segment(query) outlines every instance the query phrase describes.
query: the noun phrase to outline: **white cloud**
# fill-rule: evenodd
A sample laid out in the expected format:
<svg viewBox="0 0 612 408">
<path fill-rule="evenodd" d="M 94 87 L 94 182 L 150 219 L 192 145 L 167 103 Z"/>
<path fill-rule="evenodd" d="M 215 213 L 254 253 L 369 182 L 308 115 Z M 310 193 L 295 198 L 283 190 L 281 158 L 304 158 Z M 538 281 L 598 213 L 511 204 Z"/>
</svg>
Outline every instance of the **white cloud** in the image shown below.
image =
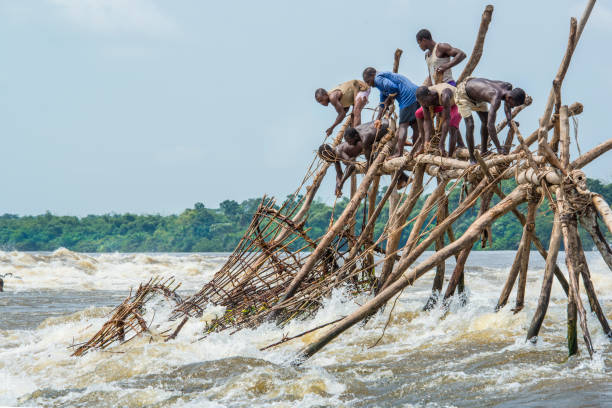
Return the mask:
<svg viewBox="0 0 612 408">
<path fill-rule="evenodd" d="M 47 0 L 54 6 L 58 8 L 62 16 L 77 25 L 85 29 L 106 34 L 123 34 L 127 33 L 159 37 L 177 34 L 178 28 L 175 22 L 150 0 Z"/>
</svg>

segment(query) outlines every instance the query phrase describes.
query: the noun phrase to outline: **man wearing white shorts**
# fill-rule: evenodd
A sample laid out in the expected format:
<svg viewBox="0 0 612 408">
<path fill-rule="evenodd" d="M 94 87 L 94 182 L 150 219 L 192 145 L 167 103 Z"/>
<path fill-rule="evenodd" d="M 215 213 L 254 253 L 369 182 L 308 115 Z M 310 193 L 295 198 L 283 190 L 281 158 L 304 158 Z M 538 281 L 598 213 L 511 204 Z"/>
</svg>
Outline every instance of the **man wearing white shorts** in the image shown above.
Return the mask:
<svg viewBox="0 0 612 408">
<path fill-rule="evenodd" d="M 325 131 L 328 136 L 332 133 L 335 127 L 343 121 L 350 107 L 353 106 L 352 119 L 352 126 L 355 127 L 361 125 L 361 111 L 368 102 L 369 93 L 371 88 L 364 82 L 360 80 L 350 80 L 339 85 L 328 91 L 322 88 L 317 89 L 315 93 L 315 99 L 324 106 L 328 106 L 331 103 L 338 113 L 335 122 Z"/>
</svg>

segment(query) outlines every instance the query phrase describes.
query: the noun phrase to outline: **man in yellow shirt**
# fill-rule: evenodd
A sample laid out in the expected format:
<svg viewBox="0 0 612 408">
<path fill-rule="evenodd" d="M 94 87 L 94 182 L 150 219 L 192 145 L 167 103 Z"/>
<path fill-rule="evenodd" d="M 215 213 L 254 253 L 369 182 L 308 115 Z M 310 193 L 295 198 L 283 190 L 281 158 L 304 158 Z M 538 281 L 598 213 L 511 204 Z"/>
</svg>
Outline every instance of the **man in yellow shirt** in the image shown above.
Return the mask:
<svg viewBox="0 0 612 408">
<path fill-rule="evenodd" d="M 352 126 L 355 127 L 361 125 L 361 110 L 367 105 L 370 88 L 365 82 L 358 80 L 351 80 L 341 84 L 334 88 L 328 91 L 322 88 L 317 89 L 315 93 L 315 98 L 322 106 L 327 106 L 331 103 L 337 112 L 337 116 L 335 122 L 325 131 L 328 136 L 332 133 L 335 127 L 343 121 L 350 107 L 353 106 L 353 113 Z"/>
</svg>

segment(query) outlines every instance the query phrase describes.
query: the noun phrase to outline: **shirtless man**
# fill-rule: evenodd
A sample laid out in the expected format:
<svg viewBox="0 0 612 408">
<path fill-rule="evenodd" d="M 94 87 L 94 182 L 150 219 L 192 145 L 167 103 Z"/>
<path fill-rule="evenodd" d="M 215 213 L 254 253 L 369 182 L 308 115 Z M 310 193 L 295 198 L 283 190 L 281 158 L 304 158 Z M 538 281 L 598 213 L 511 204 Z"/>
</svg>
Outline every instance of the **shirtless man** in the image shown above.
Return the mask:
<svg viewBox="0 0 612 408">
<path fill-rule="evenodd" d="M 373 145 L 380 140 L 387 133 L 388 121 L 384 120 L 378 130 L 374 125 L 374 122 L 369 122 L 361 125 L 355 128 L 350 127 L 345 130 L 344 137 L 345 141 L 334 148 L 327 144 L 324 144 L 319 147 L 318 154 L 325 161 L 334 163 L 336 171 L 336 186 L 335 193 L 337 197 L 342 197 L 342 189 L 345 182 L 353 173 L 355 169 L 354 163 L 359 155 L 364 154 L 369 165 L 373 159 L 372 154 Z M 408 177 L 403 173 L 398 182 L 397 189 L 402 188 L 408 183 Z M 346 168 L 343 172 L 341 162 L 345 164 Z"/>
<path fill-rule="evenodd" d="M 453 77 L 451 68 L 457 65 L 465 59 L 466 55 L 462 50 L 453 47 L 447 43 L 436 43 L 432 38 L 430 31 L 426 29 L 422 29 L 416 35 L 416 40 L 422 51 L 426 51 L 425 58 L 428 69 L 428 76 L 423 85 L 428 86 L 442 82 L 457 86 Z M 441 81 L 436 80 L 441 77 Z"/>
<path fill-rule="evenodd" d="M 415 94 L 417 86 L 404 76 L 402 75 L 390 72 L 377 72 L 375 68 L 369 67 L 363 71 L 363 78 L 366 84 L 376 87 L 380 92 L 380 109 L 377 120 L 375 122 L 375 126 L 380 126 L 380 120 L 386 109 L 397 99 L 400 108 L 398 138 L 395 153 L 389 157 L 397 157 L 402 155 L 408 132 L 408 127 L 411 127 L 413 131 L 412 140 L 416 146 L 418 133 L 417 122 L 415 113 L 419 107 Z"/>
<path fill-rule="evenodd" d="M 487 153 L 488 137 L 492 140 L 498 152 L 504 154 L 508 152 L 505 146 L 501 146 L 497 136 L 495 123 L 497 111 L 501 105 L 502 100 L 504 104 L 504 111 L 509 124 L 512 120 L 511 108 L 524 104 L 526 96 L 525 92 L 520 88 L 513 88 L 512 84 L 502 81 L 468 77 L 465 81 L 461 82 L 456 88 L 455 99 L 459 112 L 466 122 L 466 137 L 471 163 L 476 164 L 474 153 L 474 121 L 472 117 L 472 111 L 476 111 L 481 121 L 481 152 L 483 156 Z M 486 106 L 490 103 L 490 109 Z"/>
<path fill-rule="evenodd" d="M 442 112 L 443 121 L 441 127 L 441 132 L 439 144 L 439 148 L 442 156 L 447 156 L 445 145 L 447 135 L 451 128 L 448 156 L 453 156 L 458 140 L 461 147 L 464 145 L 458 128 L 461 118 L 454 97 L 456 88 L 446 83 L 440 83 L 429 87 L 425 86 L 419 87 L 416 92 L 417 99 L 421 106 L 416 112 L 416 116 L 426 149 L 429 145 L 433 129 L 433 122 L 430 110 L 432 107 L 435 113 Z"/>
<path fill-rule="evenodd" d="M 315 90 L 315 98 L 317 102 L 324 106 L 331 104 L 336 109 L 337 115 L 335 122 L 326 131 L 327 136 L 331 135 L 335 127 L 343 121 L 350 107 L 353 106 L 353 114 L 352 125 L 358 127 L 361 123 L 361 112 L 367 103 L 370 90 L 370 87 L 360 80 L 351 80 L 341 84 L 334 88 L 328 91 L 322 88 Z"/>
</svg>

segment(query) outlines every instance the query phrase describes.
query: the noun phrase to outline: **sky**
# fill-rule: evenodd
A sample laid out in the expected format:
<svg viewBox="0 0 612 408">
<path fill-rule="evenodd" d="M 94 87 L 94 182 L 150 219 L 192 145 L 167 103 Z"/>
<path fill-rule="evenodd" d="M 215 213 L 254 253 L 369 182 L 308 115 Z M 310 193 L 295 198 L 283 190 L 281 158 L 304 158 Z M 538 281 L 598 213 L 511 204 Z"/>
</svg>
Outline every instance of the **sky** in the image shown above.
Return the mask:
<svg viewBox="0 0 612 408">
<path fill-rule="evenodd" d="M 401 1 L 290 1 L 106 0 L 0 0 L 0 137 L 2 141 L 0 213 L 79 215 L 126 212 L 172 214 L 201 202 L 212 209 L 225 199 L 240 201 L 265 194 L 284 197 L 296 189 L 336 112 L 315 102 L 314 91 L 320 87 L 329 88 L 345 80 L 360 78 L 364 67 L 391 70 L 395 48 L 404 49 L 399 71 L 419 85 L 427 74 L 423 56 L 414 39 L 418 29 L 429 28 L 435 41 L 448 42 L 470 55 L 486 1 L 473 0 Z M 482 59 L 473 75 L 512 82 L 534 98 L 534 103 L 517 117 L 524 136 L 535 129 L 566 46 L 570 16 L 580 17 L 586 1 L 554 0 L 548 1 L 502 0 L 491 2 L 495 7 Z M 566 77 L 562 94 L 566 105 L 580 100 L 586 108 L 578 121 L 578 144 L 583 152 L 610 137 L 606 128 L 612 82 L 609 47 L 612 30 L 612 4 L 599 0 L 583 34 Z M 588 176 L 612 181 L 611 153 L 585 169 Z M 324 180 L 319 196 L 323 201 L 333 201 L 333 175 Z M 372 90 L 370 107 L 378 101 L 378 91 Z M 454 71 L 456 78 L 464 66 L 462 62 Z"/>
</svg>

